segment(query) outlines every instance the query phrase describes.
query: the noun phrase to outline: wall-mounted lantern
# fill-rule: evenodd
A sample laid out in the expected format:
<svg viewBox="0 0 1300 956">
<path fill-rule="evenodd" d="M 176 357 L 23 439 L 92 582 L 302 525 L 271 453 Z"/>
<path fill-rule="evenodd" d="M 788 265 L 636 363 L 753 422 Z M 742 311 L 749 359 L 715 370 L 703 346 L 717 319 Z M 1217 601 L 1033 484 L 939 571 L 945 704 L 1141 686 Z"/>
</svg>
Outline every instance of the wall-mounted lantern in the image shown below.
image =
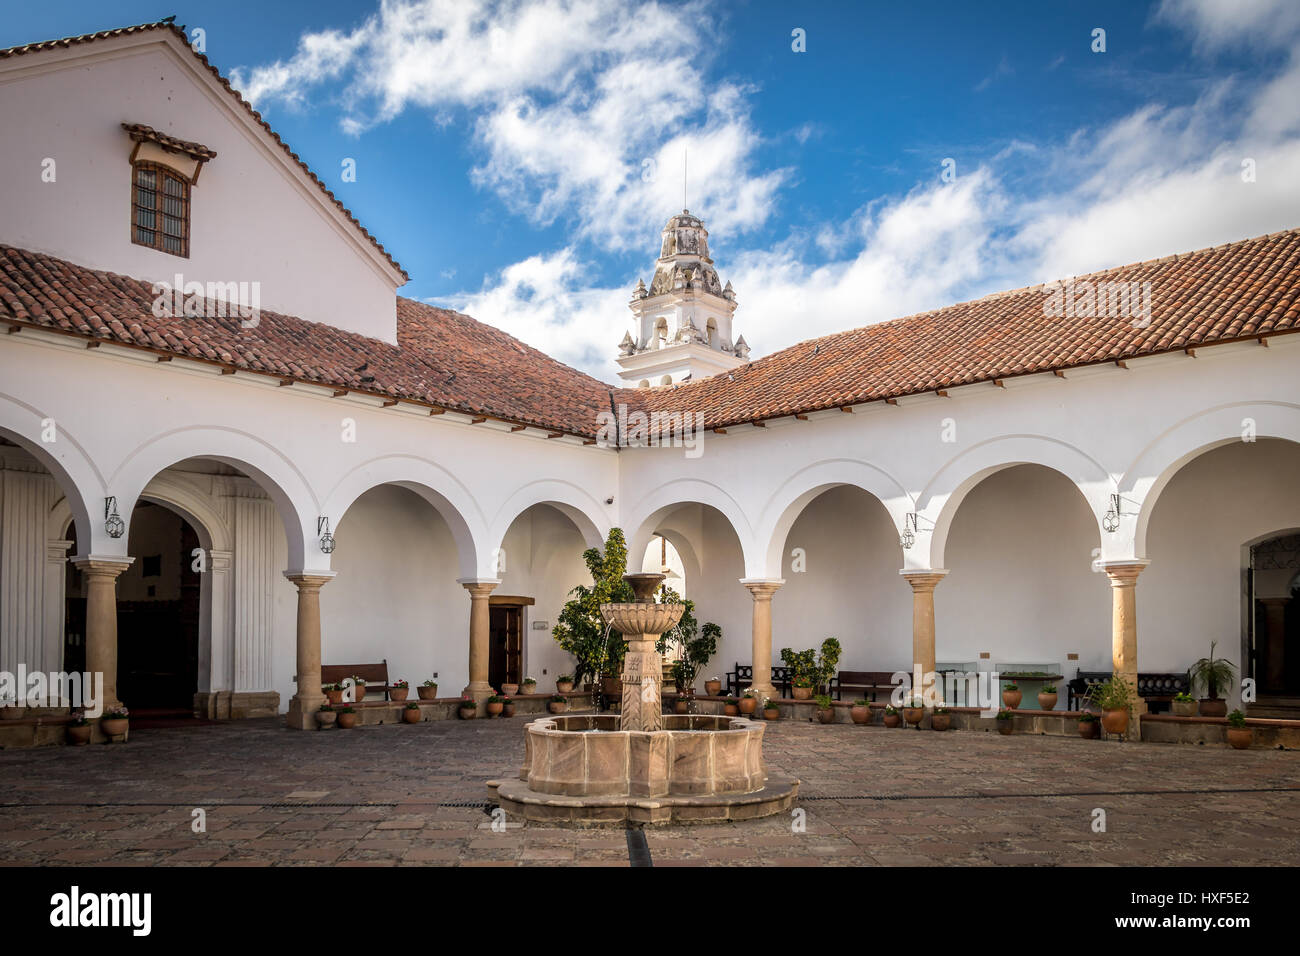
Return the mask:
<svg viewBox="0 0 1300 956">
<path fill-rule="evenodd" d="M 899 543 L 904 550 L 908 550 L 915 544 L 916 534 L 919 530 L 933 530 L 933 525 L 926 529 L 919 529 L 918 523 L 919 515 L 914 512 L 905 513 L 904 528 L 899 539 Z"/>
<path fill-rule="evenodd" d="M 1118 531 L 1121 523 L 1121 519 L 1126 513 L 1122 511 L 1122 504 L 1127 503 L 1135 505 L 1137 504 L 1122 498 L 1118 493 L 1114 493 L 1110 496 L 1110 505 L 1109 509 L 1102 518 L 1102 527 L 1106 532 L 1111 533 Z M 1128 516 L 1136 516 L 1136 512 L 1128 512 Z"/>
<path fill-rule="evenodd" d="M 105 529 L 110 538 L 116 539 L 121 538 L 125 531 L 125 524 L 119 515 L 117 509 L 117 504 L 115 496 L 105 497 Z"/>
<path fill-rule="evenodd" d="M 333 536 L 330 532 L 329 521 L 327 517 L 322 516 L 318 517 L 317 528 L 317 532 L 320 538 L 319 545 L 321 552 L 325 554 L 330 554 L 334 551 L 335 543 Z"/>
</svg>

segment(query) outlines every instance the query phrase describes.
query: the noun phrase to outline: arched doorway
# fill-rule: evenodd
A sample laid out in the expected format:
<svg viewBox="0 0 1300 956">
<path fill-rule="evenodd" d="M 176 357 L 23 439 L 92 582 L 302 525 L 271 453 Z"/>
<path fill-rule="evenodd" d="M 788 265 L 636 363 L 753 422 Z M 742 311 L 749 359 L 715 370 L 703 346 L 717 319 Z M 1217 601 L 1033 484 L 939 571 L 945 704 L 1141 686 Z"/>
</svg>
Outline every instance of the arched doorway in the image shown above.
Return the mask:
<svg viewBox="0 0 1300 956">
<path fill-rule="evenodd" d="M 1249 547 L 1245 581 L 1248 639 L 1251 667 L 1250 675 L 1256 679 L 1257 702 L 1260 707 L 1300 708 L 1300 531 L 1289 530 L 1256 542 Z"/>
</svg>

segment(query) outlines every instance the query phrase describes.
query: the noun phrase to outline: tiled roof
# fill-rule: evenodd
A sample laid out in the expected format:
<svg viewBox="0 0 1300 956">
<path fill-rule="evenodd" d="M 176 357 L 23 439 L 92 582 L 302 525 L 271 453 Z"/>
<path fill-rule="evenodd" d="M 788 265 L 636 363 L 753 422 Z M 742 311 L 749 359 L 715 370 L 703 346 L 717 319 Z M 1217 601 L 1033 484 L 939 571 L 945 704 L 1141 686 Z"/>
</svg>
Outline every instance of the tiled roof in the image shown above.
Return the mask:
<svg viewBox="0 0 1300 956">
<path fill-rule="evenodd" d="M 186 49 L 202 63 L 226 90 L 259 124 L 281 149 L 300 166 L 305 173 L 361 233 L 406 280 L 409 276 L 401 266 L 306 164 L 233 87 L 222 73 L 208 61 L 206 55 L 193 50 L 184 31 L 170 19 L 59 39 L 38 42 L 0 49 L 0 59 L 88 43 L 106 39 L 161 30 L 174 34 Z"/>
<path fill-rule="evenodd" d="M 702 411 L 710 428 L 932 391 L 968 384 L 1180 350 L 1196 346 L 1300 330 L 1300 228 L 1075 278 L 1076 297 L 1083 282 L 1150 283 L 1150 323 L 1143 328 L 1130 317 L 1055 317 L 1044 313 L 1049 285 L 1027 288 L 806 341 L 724 374 L 670 388 L 642 391 L 645 409 Z M 617 401 L 628 401 L 629 390 L 618 391 Z"/>
<path fill-rule="evenodd" d="M 216 152 L 201 144 L 171 136 L 146 125 L 122 123 L 122 127 L 134 142 L 152 142 L 168 150 L 180 152 L 198 159 L 206 161 L 216 157 Z"/>
<path fill-rule="evenodd" d="M 462 314 L 399 297 L 397 301 L 397 346 L 292 316 L 262 310 L 255 328 L 242 328 L 240 317 L 155 317 L 151 282 L 85 268 L 50 256 L 0 245 L 0 314 L 22 323 L 283 378 L 438 406 L 591 438 L 598 428 L 597 414 L 609 410 L 609 386 L 562 364 L 501 331 Z"/>
</svg>

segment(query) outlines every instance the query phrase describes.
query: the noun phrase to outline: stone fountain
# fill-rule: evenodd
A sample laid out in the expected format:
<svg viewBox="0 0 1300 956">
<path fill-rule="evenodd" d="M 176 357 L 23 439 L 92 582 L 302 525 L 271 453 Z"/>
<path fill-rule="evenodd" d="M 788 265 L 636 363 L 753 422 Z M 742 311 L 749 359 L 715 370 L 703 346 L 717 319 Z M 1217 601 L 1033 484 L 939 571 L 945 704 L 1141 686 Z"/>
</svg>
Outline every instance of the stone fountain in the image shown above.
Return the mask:
<svg viewBox="0 0 1300 956">
<path fill-rule="evenodd" d="M 655 647 L 660 635 L 677 625 L 685 605 L 655 603 L 654 594 L 665 577 L 659 573 L 625 574 L 635 593 L 635 602 L 600 605 L 602 616 L 627 642 L 622 675 L 623 690 L 619 714 L 572 714 L 534 720 L 525 727 L 525 760 L 517 779 L 487 782 L 509 819 L 575 826 L 707 822 L 758 818 L 790 809 L 797 794 L 798 780 L 768 773 L 762 756 L 763 722 L 738 717 L 664 714 L 661 695 L 662 661 Z"/>
</svg>

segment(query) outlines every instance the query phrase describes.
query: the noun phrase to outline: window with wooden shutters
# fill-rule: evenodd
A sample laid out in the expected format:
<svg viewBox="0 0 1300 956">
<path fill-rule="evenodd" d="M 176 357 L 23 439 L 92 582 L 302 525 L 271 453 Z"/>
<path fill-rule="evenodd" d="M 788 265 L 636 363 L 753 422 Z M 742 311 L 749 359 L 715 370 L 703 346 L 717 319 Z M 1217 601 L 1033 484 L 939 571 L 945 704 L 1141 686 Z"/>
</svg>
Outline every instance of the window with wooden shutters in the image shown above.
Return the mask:
<svg viewBox="0 0 1300 956">
<path fill-rule="evenodd" d="M 173 171 L 156 163 L 138 162 L 133 164 L 132 209 L 132 242 L 182 257 L 189 257 L 190 202 L 190 183 Z"/>
</svg>

